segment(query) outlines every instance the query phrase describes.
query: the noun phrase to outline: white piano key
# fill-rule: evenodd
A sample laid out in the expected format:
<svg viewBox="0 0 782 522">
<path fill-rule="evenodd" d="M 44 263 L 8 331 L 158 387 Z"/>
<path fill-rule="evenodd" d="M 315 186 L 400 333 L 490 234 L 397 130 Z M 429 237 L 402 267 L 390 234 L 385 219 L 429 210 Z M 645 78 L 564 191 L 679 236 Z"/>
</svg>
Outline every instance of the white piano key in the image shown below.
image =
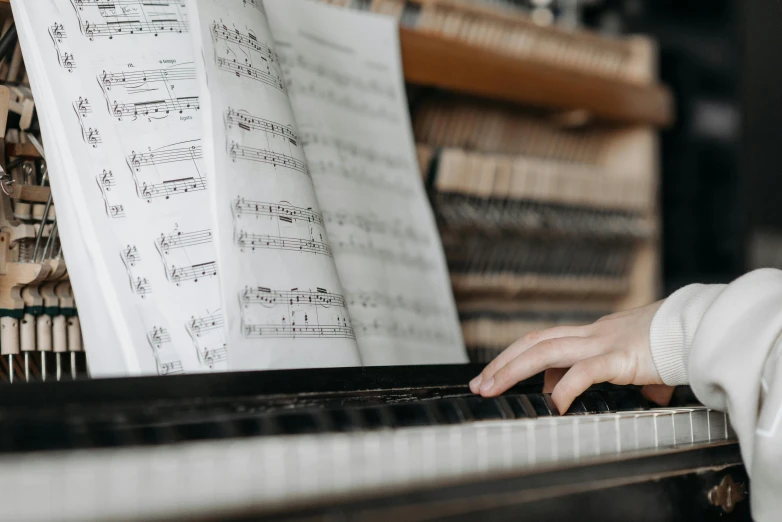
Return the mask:
<svg viewBox="0 0 782 522">
<path fill-rule="evenodd" d="M 691 413 L 692 412 L 685 411 L 672 414 L 674 427 L 674 444 L 689 444 L 693 442 L 693 433 Z"/>
<path fill-rule="evenodd" d="M 501 421 L 459 426 L 439 426 L 368 432 L 206 441 L 159 447 L 0 456 L 0 486 L 17 493 L 9 498 L 5 513 L 10 520 L 58 520 L 143 519 L 175 515 L 181 519 L 232 509 L 265 506 L 351 492 L 368 492 L 379 488 L 430 483 L 434 481 L 510 469 L 520 471 L 546 465 L 565 466 L 588 455 L 609 459 L 617 456 L 617 441 L 623 452 L 667 447 L 685 440 L 724 441 L 729 434 L 724 415 L 699 408 L 691 409 Z M 689 435 L 682 435 L 685 417 L 689 424 Z M 36 501 L 43 495 L 48 502 Z"/>
<path fill-rule="evenodd" d="M 726 415 L 722 412 L 714 410 L 708 410 L 708 422 L 710 438 L 711 441 L 715 441 L 724 440 L 728 436 Z"/>
<path fill-rule="evenodd" d="M 691 418 L 691 423 L 693 439 L 693 443 L 701 443 L 709 441 L 708 412 L 702 409 L 695 409 L 690 412 Z"/>
<path fill-rule="evenodd" d="M 670 446 L 674 444 L 674 424 L 671 412 L 666 411 L 654 413 L 655 426 L 656 446 L 661 447 Z"/>
<path fill-rule="evenodd" d="M 599 420 L 598 424 L 599 442 L 598 440 L 600 455 L 610 455 L 618 452 L 619 440 L 617 432 L 617 428 L 614 415 L 602 414 L 594 417 Z"/>
</svg>

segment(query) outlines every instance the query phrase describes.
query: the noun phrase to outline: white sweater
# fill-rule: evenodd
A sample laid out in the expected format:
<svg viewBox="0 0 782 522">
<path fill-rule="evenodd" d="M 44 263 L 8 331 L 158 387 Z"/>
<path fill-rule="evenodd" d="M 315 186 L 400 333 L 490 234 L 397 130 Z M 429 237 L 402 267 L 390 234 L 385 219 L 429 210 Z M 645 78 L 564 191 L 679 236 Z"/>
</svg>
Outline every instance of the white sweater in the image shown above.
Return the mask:
<svg viewBox="0 0 782 522">
<path fill-rule="evenodd" d="M 779 359 L 782 342 L 782 270 L 762 269 L 752 272 L 727 285 L 690 285 L 675 292 L 663 303 L 653 319 L 650 331 L 650 341 L 654 361 L 664 382 L 670 385 L 689 384 L 700 401 L 707 406 L 727 412 L 733 427 L 738 436 L 743 458 L 752 482 L 751 499 L 753 518 L 757 520 L 782 520 L 782 364 Z"/>
</svg>

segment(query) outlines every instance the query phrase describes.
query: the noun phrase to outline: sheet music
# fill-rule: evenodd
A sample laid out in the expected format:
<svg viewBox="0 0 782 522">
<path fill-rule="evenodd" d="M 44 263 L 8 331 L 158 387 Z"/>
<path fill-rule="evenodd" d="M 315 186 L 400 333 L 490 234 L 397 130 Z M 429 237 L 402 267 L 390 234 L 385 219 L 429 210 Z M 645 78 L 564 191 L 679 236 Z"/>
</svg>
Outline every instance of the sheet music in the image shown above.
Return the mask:
<svg viewBox="0 0 782 522">
<path fill-rule="evenodd" d="M 102 342 L 106 349 L 97 351 L 91 359 L 99 368 L 105 368 L 105 374 L 127 374 L 127 364 L 123 356 L 117 330 L 113 326 L 112 311 L 105 301 L 106 296 L 95 283 L 97 278 L 89 274 L 96 274 L 89 246 L 83 240 L 81 234 L 82 228 L 80 222 L 82 218 L 72 204 L 57 206 L 57 220 L 61 241 L 68 246 L 67 258 L 70 262 L 86 269 L 68 274 L 74 288 L 79 288 L 78 297 L 79 313 L 84 317 L 93 317 L 96 327 L 83 331 L 84 343 L 91 346 Z M 61 128 L 55 127 L 60 123 L 49 118 L 39 120 L 46 147 L 46 157 L 49 161 L 48 168 L 51 183 L 56 186 L 56 193 L 70 202 L 77 198 L 77 194 L 71 194 L 71 187 L 63 170 L 62 152 L 58 148 L 57 140 L 49 138 L 63 132 Z M 31 25 L 25 13 L 15 10 L 15 21 L 18 32 L 25 48 L 26 69 L 30 78 L 32 87 L 36 92 L 44 90 L 43 86 L 36 84 L 46 73 L 40 72 L 45 61 L 42 56 L 34 52 L 35 46 L 28 42 L 33 31 L 26 28 Z M 43 97 L 35 102 L 38 112 L 55 111 L 50 99 Z M 51 12 L 57 10 L 51 0 L 45 0 L 41 3 L 48 6 Z"/>
<path fill-rule="evenodd" d="M 194 34 L 197 49 L 203 49 L 204 76 L 201 89 L 206 128 L 203 150 L 207 171 L 207 182 L 213 189 L 214 240 L 217 246 L 231 368 L 276 368 L 356 365 L 361 363 L 345 299 L 334 264 L 333 253 L 303 151 L 302 140 L 292 114 L 279 60 L 270 38 L 265 13 L 259 0 L 199 0 L 187 2 L 190 10 L 199 20 L 198 34 Z"/>
<path fill-rule="evenodd" d="M 390 18 L 344 10 L 308 0 L 263 0 L 308 163 L 339 275 L 346 293 L 347 303 L 364 365 L 467 362 L 466 355 L 440 239 L 418 170 L 403 83 L 397 26 Z"/>
<path fill-rule="evenodd" d="M 49 109 L 38 113 L 56 132 L 46 137 L 58 141 L 54 148 L 62 155 L 63 171 L 52 174 L 56 207 L 71 206 L 80 217 L 84 243 L 94 261 L 94 267 L 69 264 L 69 272 L 89 270 L 108 307 L 122 346 L 125 373 L 169 374 L 227 368 L 227 355 L 215 254 L 208 205 L 209 197 L 202 152 L 199 96 L 187 9 L 182 0 L 142 1 L 48 0 L 39 2 L 13 2 L 14 12 L 25 14 L 30 21 L 22 40 L 25 54 L 40 53 L 43 66 L 33 75 L 36 99 L 47 98 Z M 116 371 L 102 364 L 100 344 L 86 346 L 93 376 Z M 84 332 L 100 327 L 87 315 L 81 319 Z M 73 286 L 78 301 L 88 290 L 81 284 Z M 66 253 L 79 249 L 64 236 Z M 68 191 L 58 189 L 61 180 L 67 180 Z"/>
</svg>

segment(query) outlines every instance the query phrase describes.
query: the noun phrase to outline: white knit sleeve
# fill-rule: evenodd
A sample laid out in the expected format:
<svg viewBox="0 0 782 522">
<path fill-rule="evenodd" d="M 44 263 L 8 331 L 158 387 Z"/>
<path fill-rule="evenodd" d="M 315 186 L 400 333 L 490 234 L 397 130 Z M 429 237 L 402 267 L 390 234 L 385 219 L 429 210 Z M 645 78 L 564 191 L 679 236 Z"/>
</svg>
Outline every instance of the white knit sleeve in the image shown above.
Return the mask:
<svg viewBox="0 0 782 522">
<path fill-rule="evenodd" d="M 732 426 L 738 437 L 744 462 L 751 479 L 751 502 L 753 519 L 760 521 L 780 520 L 782 509 L 782 381 L 782 270 L 762 269 L 751 272 L 726 286 L 693 285 L 676 292 L 663 304 L 654 317 L 650 332 L 650 342 L 655 362 L 664 382 L 670 384 L 689 383 L 698 399 L 707 406 L 727 412 Z"/>
<path fill-rule="evenodd" d="M 726 285 L 713 285 L 693 284 L 682 288 L 666 299 L 654 316 L 650 330 L 650 346 L 656 367 L 664 383 L 668 385 L 676 385 L 689 384 L 689 362 L 690 348 L 698 325 L 709 306 L 724 289 Z"/>
</svg>

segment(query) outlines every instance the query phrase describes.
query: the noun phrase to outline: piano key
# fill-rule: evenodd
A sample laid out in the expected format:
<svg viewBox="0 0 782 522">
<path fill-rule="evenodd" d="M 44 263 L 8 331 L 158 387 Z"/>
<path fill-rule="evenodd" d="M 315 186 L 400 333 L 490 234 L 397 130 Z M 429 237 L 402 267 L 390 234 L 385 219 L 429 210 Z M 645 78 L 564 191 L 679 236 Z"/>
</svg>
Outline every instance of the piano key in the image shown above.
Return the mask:
<svg viewBox="0 0 782 522">
<path fill-rule="evenodd" d="M 725 424 L 725 415 L 701 407 L 512 420 L 352 432 L 200 441 L 160 446 L 94 451 L 79 451 L 5 455 L 0 458 L 0 488 L 13 488 L 16 493 L 4 502 L 8 518 L 48 518 L 89 520 L 111 518 L 152 518 L 163 515 L 190 518 L 227 509 L 265 509 L 281 503 L 313 502 L 337 494 L 364 494 L 381 489 L 431 484 L 431 480 L 448 481 L 464 477 L 488 477 L 500 472 L 559 468 L 590 457 L 621 458 L 624 452 L 640 450 L 658 452 L 697 444 L 730 440 L 728 431 L 708 428 Z M 674 437 L 673 426 L 693 426 Z M 651 435 L 632 444 L 624 444 L 645 432 Z M 50 499 L 47 503 L 35 502 L 35 495 Z M 67 507 L 67 514 L 48 511 Z M 78 503 L 66 497 L 78 492 Z M 667 434 L 660 431 L 665 426 L 672 427 Z"/>
</svg>

